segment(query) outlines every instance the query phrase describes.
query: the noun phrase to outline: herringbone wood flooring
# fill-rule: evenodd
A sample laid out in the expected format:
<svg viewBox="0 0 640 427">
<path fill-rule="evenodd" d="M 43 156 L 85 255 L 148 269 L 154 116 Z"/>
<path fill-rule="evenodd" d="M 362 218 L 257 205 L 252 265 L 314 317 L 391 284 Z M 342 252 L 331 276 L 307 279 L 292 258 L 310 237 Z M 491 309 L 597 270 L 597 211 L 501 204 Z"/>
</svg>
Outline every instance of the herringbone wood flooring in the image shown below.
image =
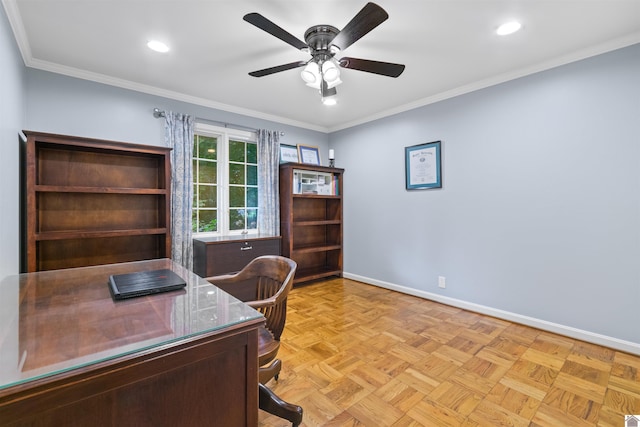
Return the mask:
<svg viewBox="0 0 640 427">
<path fill-rule="evenodd" d="M 303 426 L 369 426 L 373 427 L 446 426 L 624 426 L 624 414 L 640 414 L 640 357 L 407 295 L 344 279 L 335 279 L 294 289 L 289 297 L 287 322 L 279 355 L 284 364 L 279 381 L 271 380 L 268 384 L 280 397 L 304 408 Z M 261 411 L 259 426 L 266 427 L 291 425 L 285 421 Z"/>
</svg>

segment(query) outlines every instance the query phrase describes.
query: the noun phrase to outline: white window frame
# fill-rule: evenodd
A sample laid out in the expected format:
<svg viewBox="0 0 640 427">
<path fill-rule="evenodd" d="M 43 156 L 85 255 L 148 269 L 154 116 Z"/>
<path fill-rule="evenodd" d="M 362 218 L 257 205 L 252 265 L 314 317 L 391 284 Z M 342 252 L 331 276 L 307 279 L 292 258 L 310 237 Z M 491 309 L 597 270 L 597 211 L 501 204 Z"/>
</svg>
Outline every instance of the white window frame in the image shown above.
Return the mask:
<svg viewBox="0 0 640 427">
<path fill-rule="evenodd" d="M 218 180 L 217 185 L 217 232 L 193 232 L 194 237 L 237 235 L 248 234 L 254 234 L 258 233 L 258 229 L 240 230 L 229 230 L 229 217 L 228 213 L 229 209 L 229 173 L 228 169 L 229 163 L 228 149 L 230 140 L 233 140 L 257 143 L 257 133 L 218 126 L 196 122 L 194 128 L 194 134 L 217 138 L 217 176 Z"/>
</svg>

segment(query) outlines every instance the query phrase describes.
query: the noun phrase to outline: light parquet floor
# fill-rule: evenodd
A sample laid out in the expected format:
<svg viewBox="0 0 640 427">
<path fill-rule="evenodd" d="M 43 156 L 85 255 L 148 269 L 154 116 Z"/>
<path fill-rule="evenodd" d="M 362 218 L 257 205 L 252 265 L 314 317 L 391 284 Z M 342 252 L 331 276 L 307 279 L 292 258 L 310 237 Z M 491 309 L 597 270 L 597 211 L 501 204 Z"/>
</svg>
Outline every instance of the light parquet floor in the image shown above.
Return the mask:
<svg viewBox="0 0 640 427">
<path fill-rule="evenodd" d="M 640 414 L 640 357 L 411 296 L 344 279 L 334 279 L 294 289 L 289 296 L 287 321 L 279 355 L 284 364 L 279 381 L 272 380 L 267 384 L 283 399 L 302 406 L 304 410 L 303 425 L 309 427 L 332 426 L 408 427 L 429 426 L 624 426 L 624 414 Z M 289 426 L 285 421 L 260 411 L 259 422 L 260 427 Z"/>
</svg>

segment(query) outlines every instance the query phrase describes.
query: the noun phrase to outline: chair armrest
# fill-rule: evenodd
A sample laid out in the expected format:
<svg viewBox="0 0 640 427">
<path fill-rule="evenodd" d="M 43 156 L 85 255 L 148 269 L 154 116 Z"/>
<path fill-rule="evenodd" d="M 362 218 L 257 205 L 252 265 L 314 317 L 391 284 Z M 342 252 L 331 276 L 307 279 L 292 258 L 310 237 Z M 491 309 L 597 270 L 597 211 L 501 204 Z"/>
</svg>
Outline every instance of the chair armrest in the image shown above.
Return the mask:
<svg viewBox="0 0 640 427">
<path fill-rule="evenodd" d="M 277 303 L 274 297 L 262 300 L 250 301 L 244 303 L 255 309 L 263 308 L 266 307 L 273 306 Z"/>
<path fill-rule="evenodd" d="M 239 274 L 242 272 L 238 272 L 238 273 L 215 276 L 212 276 L 204 278 L 206 280 L 211 283 L 215 285 L 217 283 L 232 283 L 244 280 L 244 277 Z"/>
</svg>

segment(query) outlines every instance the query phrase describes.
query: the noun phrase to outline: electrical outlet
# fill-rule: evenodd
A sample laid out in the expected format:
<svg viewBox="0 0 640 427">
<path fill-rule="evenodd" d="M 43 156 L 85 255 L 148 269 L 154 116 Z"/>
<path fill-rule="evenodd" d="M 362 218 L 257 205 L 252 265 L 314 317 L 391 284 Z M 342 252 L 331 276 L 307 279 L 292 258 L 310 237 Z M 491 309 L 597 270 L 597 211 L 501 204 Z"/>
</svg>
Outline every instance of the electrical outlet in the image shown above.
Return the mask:
<svg viewBox="0 0 640 427">
<path fill-rule="evenodd" d="M 443 276 L 439 276 L 438 279 L 438 287 L 441 288 L 446 288 L 446 278 Z"/>
</svg>

